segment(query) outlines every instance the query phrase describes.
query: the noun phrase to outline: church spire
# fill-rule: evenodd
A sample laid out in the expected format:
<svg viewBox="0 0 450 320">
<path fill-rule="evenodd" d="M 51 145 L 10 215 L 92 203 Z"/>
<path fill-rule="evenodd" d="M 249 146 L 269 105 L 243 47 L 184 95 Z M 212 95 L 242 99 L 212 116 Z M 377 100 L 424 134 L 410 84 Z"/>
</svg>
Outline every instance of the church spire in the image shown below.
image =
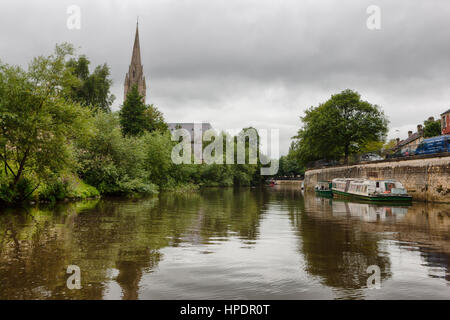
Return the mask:
<svg viewBox="0 0 450 320">
<path fill-rule="evenodd" d="M 137 20 L 136 28 L 135 39 L 133 48 L 132 61 L 131 63 L 133 64 L 134 63 L 138 65 L 141 65 L 141 61 L 140 48 L 139 35 L 138 22 Z"/>
<path fill-rule="evenodd" d="M 129 91 L 133 85 L 137 86 L 139 93 L 143 98 L 145 103 L 146 91 L 146 87 L 145 78 L 143 74 L 143 68 L 141 60 L 140 46 L 139 37 L 139 26 L 137 20 L 136 27 L 135 40 L 134 42 L 132 54 L 131 62 L 128 73 L 126 75 L 124 87 L 124 100 L 125 100 Z"/>
</svg>

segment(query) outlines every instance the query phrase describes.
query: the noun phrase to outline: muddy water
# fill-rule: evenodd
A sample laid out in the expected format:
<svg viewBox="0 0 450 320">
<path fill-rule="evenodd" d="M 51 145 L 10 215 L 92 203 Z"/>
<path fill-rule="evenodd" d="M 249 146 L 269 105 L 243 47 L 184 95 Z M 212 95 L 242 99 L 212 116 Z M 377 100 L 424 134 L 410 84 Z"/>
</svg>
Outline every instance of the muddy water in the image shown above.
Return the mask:
<svg viewBox="0 0 450 320">
<path fill-rule="evenodd" d="M 414 203 L 410 206 L 383 206 L 318 198 L 313 194 L 302 194 L 298 188 L 277 186 L 272 188 L 238 189 L 209 189 L 186 195 L 163 194 L 158 197 L 137 200 L 107 199 L 58 205 L 52 208 L 7 209 L 0 212 L 0 298 L 5 299 L 419 299 L 450 299 L 450 205 Z M 68 265 L 79 266 L 81 289 L 68 289 Z M 380 271 L 379 277 L 368 283 L 370 265 Z"/>
</svg>

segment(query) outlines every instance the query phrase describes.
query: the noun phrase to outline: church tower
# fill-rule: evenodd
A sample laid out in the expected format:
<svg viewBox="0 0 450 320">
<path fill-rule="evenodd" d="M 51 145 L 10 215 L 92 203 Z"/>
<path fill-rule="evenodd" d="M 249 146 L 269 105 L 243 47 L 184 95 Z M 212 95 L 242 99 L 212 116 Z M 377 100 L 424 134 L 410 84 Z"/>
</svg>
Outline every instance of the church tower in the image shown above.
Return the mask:
<svg viewBox="0 0 450 320">
<path fill-rule="evenodd" d="M 133 85 L 137 85 L 138 91 L 143 98 L 145 104 L 146 92 L 146 85 L 145 78 L 143 72 L 143 67 L 141 61 L 140 46 L 139 39 L 138 22 L 136 26 L 136 31 L 131 62 L 128 73 L 126 74 L 124 86 L 124 101 L 126 98 L 128 93 L 131 89 Z"/>
</svg>

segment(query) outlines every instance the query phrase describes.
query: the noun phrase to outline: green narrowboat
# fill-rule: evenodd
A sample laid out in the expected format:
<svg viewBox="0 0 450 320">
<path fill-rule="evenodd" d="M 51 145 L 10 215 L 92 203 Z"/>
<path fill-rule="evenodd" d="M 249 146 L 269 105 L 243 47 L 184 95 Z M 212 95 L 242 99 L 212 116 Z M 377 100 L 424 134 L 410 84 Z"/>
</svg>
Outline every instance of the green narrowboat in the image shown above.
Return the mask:
<svg viewBox="0 0 450 320">
<path fill-rule="evenodd" d="M 316 195 L 323 197 L 327 197 L 331 198 L 333 196 L 332 189 L 332 183 L 329 181 L 320 181 L 315 187 L 315 191 Z"/>
</svg>

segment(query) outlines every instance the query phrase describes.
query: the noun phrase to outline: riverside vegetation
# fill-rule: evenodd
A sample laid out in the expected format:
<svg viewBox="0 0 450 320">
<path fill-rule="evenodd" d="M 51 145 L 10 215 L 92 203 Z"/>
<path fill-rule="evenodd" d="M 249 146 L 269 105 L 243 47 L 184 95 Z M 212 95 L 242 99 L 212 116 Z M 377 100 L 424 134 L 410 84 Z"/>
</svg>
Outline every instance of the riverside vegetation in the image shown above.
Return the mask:
<svg viewBox="0 0 450 320">
<path fill-rule="evenodd" d="M 90 60 L 85 56 L 77 54 L 71 44 L 56 45 L 55 52 L 49 56 L 41 56 L 34 58 L 26 69 L 0 62 L 0 204 L 15 204 L 32 201 L 55 201 L 70 198 L 80 199 L 105 195 L 132 195 L 146 193 L 155 193 L 162 190 L 190 190 L 203 186 L 246 186 L 261 183 L 260 164 L 246 164 L 230 165 L 224 164 L 176 165 L 171 162 L 171 151 L 176 142 L 172 141 L 162 114 L 155 106 L 144 104 L 135 87 L 129 93 L 120 111 L 112 112 L 110 108 L 115 98 L 110 92 L 112 83 L 108 64 L 97 66 L 92 73 L 89 69 Z M 222 133 L 226 139 L 237 139 L 228 135 Z"/>
</svg>

